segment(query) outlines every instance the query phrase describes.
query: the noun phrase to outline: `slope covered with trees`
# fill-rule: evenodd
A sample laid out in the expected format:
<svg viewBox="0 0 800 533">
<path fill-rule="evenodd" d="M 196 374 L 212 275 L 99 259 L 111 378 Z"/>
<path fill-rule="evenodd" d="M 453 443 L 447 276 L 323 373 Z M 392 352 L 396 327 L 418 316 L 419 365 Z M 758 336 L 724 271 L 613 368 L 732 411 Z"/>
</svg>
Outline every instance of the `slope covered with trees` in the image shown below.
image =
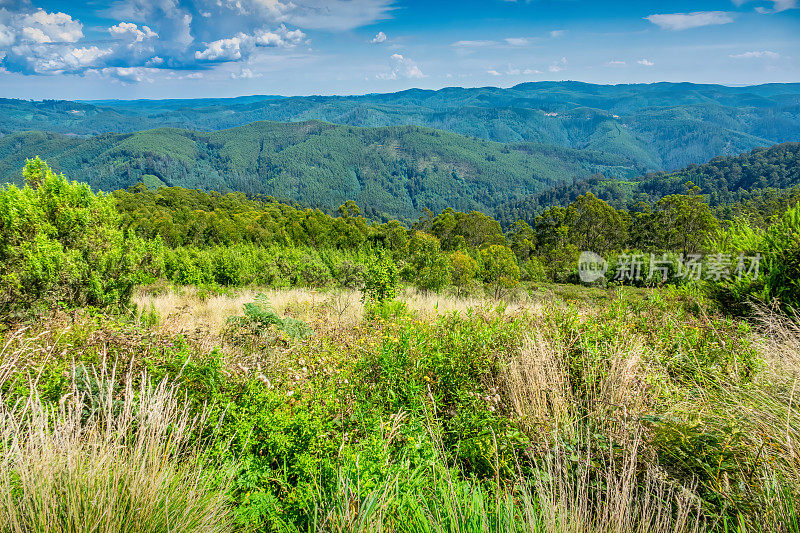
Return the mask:
<svg viewBox="0 0 800 533">
<path fill-rule="evenodd" d="M 151 186 L 167 185 L 221 191 L 239 191 L 252 195 L 268 195 L 332 210 L 351 199 L 373 217 L 415 218 L 424 207 L 438 212 L 448 207 L 494 214 L 496 206 L 509 199 L 521 199 L 569 176 L 586 177 L 597 172 L 622 178 L 639 174 L 644 169 L 624 157 L 536 144 L 506 145 L 441 131 L 415 127 L 357 128 L 313 121 L 301 123 L 259 122 L 233 129 L 207 133 L 176 129 L 160 129 L 127 134 L 105 134 L 82 139 L 53 133 L 25 132 L 0 137 L 0 175 L 7 180 L 18 179 L 18 171 L 28 157 L 43 156 L 59 171 L 80 177 L 95 189 L 116 190 L 141 182 Z"/>
<path fill-rule="evenodd" d="M 768 147 L 763 147 L 735 156 L 717 157 L 702 165 L 691 165 L 679 171 L 650 173 L 633 180 L 621 180 L 599 175 L 570 182 L 563 182 L 520 201 L 512 201 L 496 209 L 501 220 L 506 226 L 519 219 L 531 221 L 548 207 L 566 205 L 589 192 L 619 209 L 641 209 L 640 204 L 651 205 L 665 196 L 686 193 L 688 183 L 698 187 L 698 191 L 712 207 L 717 208 L 720 216 L 729 219 L 745 213 L 752 217 L 762 213 L 774 213 L 779 205 L 786 207 L 797 197 L 800 184 L 800 143 L 784 143 Z"/>
</svg>

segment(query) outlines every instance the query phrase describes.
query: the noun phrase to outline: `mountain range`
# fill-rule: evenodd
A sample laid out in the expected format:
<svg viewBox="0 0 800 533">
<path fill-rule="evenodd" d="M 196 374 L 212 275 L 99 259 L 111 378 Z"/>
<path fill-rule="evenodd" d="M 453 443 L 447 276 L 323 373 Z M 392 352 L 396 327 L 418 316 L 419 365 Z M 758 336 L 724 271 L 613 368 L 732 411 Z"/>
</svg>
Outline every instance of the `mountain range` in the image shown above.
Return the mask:
<svg viewBox="0 0 800 533">
<path fill-rule="evenodd" d="M 109 191 L 139 182 L 261 194 L 329 208 L 351 198 L 375 215 L 409 218 L 424 208 L 435 210 L 450 207 L 495 213 L 500 203 L 521 201 L 556 184 L 584 179 L 596 173 L 623 180 L 655 171 L 669 171 L 779 143 L 800 140 L 800 84 L 774 84 L 746 87 L 666 83 L 604 86 L 573 82 L 526 83 L 509 88 L 451 88 L 353 96 L 252 96 L 228 99 L 105 101 L 97 102 L 0 100 L 0 173 L 7 181 L 17 181 L 24 158 L 39 155 L 70 176 Z"/>
</svg>

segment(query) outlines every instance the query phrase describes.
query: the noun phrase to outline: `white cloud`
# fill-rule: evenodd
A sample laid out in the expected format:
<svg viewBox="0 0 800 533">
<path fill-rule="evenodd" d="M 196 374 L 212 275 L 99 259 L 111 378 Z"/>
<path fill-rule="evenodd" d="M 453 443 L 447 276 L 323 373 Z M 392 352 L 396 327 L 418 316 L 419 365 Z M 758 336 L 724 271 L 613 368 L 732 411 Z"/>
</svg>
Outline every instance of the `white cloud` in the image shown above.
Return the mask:
<svg viewBox="0 0 800 533">
<path fill-rule="evenodd" d="M 767 0 L 772 2 L 774 8 L 768 9 L 759 6 L 755 8 L 757 12 L 764 14 L 780 12 L 800 7 L 798 0 Z M 738 6 L 741 6 L 754 0 L 733 0 L 733 3 Z"/>
<path fill-rule="evenodd" d="M 195 59 L 203 61 L 234 61 L 242 58 L 242 46 L 253 38 L 241 33 L 236 36 L 225 39 L 221 39 L 208 43 L 205 50 L 195 52 Z"/>
<path fill-rule="evenodd" d="M 245 18 L 256 19 L 261 23 L 268 22 L 282 22 L 307 28 L 345 31 L 377 22 L 389 18 L 395 0 L 218 0 L 215 4 Z"/>
<path fill-rule="evenodd" d="M 15 42 L 16 38 L 16 33 L 13 28 L 2 24 L 0 24 L 0 47 L 4 48 L 10 46 Z"/>
<path fill-rule="evenodd" d="M 495 70 L 488 70 L 487 73 L 493 76 L 501 76 L 500 72 L 499 72 Z"/>
<path fill-rule="evenodd" d="M 383 43 L 387 41 L 387 36 L 383 31 L 379 31 L 375 36 L 370 42 L 373 44 L 378 44 Z"/>
<path fill-rule="evenodd" d="M 781 56 L 777 53 L 772 51 L 768 51 L 750 51 L 738 54 L 731 54 L 729 57 L 736 59 L 777 59 Z"/>
<path fill-rule="evenodd" d="M 279 28 L 273 31 L 268 31 L 263 29 L 255 31 L 255 42 L 257 46 L 276 47 L 290 48 L 302 43 L 306 36 L 304 32 L 298 29 L 292 30 L 288 30 L 285 25 L 281 25 Z"/>
<path fill-rule="evenodd" d="M 462 40 L 454 42 L 451 46 L 459 48 L 477 48 L 493 46 L 499 44 L 498 42 L 490 40 Z"/>
<path fill-rule="evenodd" d="M 413 60 L 395 52 L 390 58 L 392 62 L 392 69 L 387 73 L 383 73 L 376 76 L 379 79 L 388 79 L 393 80 L 402 78 L 409 79 L 420 79 L 425 77 L 425 75 Z"/>
<path fill-rule="evenodd" d="M 606 63 L 607 66 L 612 67 L 618 68 L 621 67 L 626 67 L 627 65 L 628 64 L 624 61 L 618 60 L 611 60 Z"/>
<path fill-rule="evenodd" d="M 706 11 L 702 12 L 683 13 L 665 14 L 654 14 L 644 18 L 664 29 L 677 31 L 713 25 L 720 25 L 734 22 L 733 14 L 728 12 L 720 11 Z"/>
<path fill-rule="evenodd" d="M 115 79 L 126 84 L 137 83 L 144 81 L 153 81 L 148 75 L 149 69 L 141 67 L 107 67 L 100 70 L 100 73 L 107 77 Z"/>
<path fill-rule="evenodd" d="M 24 39 L 40 43 L 74 43 L 83 37 L 82 24 L 64 12 L 49 13 L 40 8 L 36 12 L 22 16 L 19 21 L 22 28 L 22 35 Z"/>
<path fill-rule="evenodd" d="M 31 41 L 38 43 L 48 43 L 53 42 L 48 35 L 44 33 L 44 31 L 38 28 L 30 27 L 26 27 L 22 29 L 22 37 L 24 40 Z"/>
<path fill-rule="evenodd" d="M 506 38 L 505 41 L 508 44 L 512 46 L 518 46 L 516 47 L 526 46 L 530 44 L 530 40 L 527 38 Z"/>
<path fill-rule="evenodd" d="M 568 63 L 566 57 L 563 57 L 559 60 L 554 62 L 548 67 L 548 71 L 552 73 L 556 73 L 565 70 Z"/>
<path fill-rule="evenodd" d="M 11 60 L 17 71 L 36 74 L 44 74 L 79 73 L 89 68 L 100 64 L 102 59 L 112 53 L 112 49 L 102 49 L 96 46 L 82 47 L 72 47 L 67 45 L 37 44 L 24 43 L 11 48 L 11 55 L 6 58 Z"/>
<path fill-rule="evenodd" d="M 557 38 L 562 36 L 566 34 L 568 30 L 553 30 L 549 33 L 551 38 Z"/>
<path fill-rule="evenodd" d="M 195 52 L 195 59 L 202 61 L 222 62 L 227 61 L 236 61 L 242 59 L 252 53 L 256 47 L 270 47 L 291 48 L 302 42 L 307 35 L 299 29 L 291 30 L 282 25 L 278 29 L 271 31 L 264 29 L 257 30 L 252 36 L 241 32 L 232 37 L 209 42 L 204 50 Z"/>
<path fill-rule="evenodd" d="M 231 73 L 231 79 L 251 79 L 263 77 L 261 73 L 254 73 L 251 69 L 247 68 L 242 68 L 239 73 Z"/>
<path fill-rule="evenodd" d="M 648 67 L 656 65 L 655 64 L 655 63 L 645 58 L 644 58 L 636 62 L 640 65 Z"/>
<path fill-rule="evenodd" d="M 111 35 L 118 38 L 130 40 L 133 43 L 141 43 L 146 39 L 157 38 L 158 34 L 145 25 L 140 28 L 134 23 L 128 23 L 122 22 L 109 28 L 108 30 Z"/>
</svg>

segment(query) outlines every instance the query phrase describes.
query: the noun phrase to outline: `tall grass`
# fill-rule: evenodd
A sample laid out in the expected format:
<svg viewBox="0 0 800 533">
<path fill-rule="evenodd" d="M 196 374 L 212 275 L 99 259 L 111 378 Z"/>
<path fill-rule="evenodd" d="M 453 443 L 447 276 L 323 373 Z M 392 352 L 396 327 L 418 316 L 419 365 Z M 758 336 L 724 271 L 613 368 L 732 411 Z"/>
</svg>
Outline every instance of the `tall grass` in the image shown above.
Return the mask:
<svg viewBox="0 0 800 533">
<path fill-rule="evenodd" d="M 96 532 L 100 533 L 135 532 L 213 533 L 231 531 L 230 515 L 226 498 L 227 478 L 217 471 L 205 469 L 191 438 L 193 431 L 203 420 L 182 407 L 177 388 L 165 381 L 153 385 L 146 374 L 139 376 L 137 387 L 131 375 L 118 380 L 113 369 L 93 370 L 77 366 L 72 373 L 73 387 L 56 405 L 45 402 L 35 391 L 10 405 L 0 395 L 0 531 L 9 533 L 48 532 Z M 0 368 L 9 368 L 26 357 L 23 344 L 19 350 L 4 350 Z M 0 377 L 9 375 L 0 370 Z"/>
<path fill-rule="evenodd" d="M 426 472 L 419 469 L 396 473 L 378 486 L 362 492 L 359 479 L 350 476 L 351 470 L 343 467 L 336 489 L 332 494 L 320 494 L 311 531 L 344 533 L 379 531 L 452 533 L 509 532 L 552 533 L 674 533 L 699 531 L 705 527 L 697 501 L 690 488 L 675 487 L 664 481 L 662 473 L 652 465 L 642 474 L 637 459 L 639 441 L 637 437 L 622 459 L 623 464 L 605 463 L 598 473 L 591 465 L 597 460 L 586 450 L 577 453 L 562 447 L 537 464 L 536 476 L 519 477 L 515 486 L 506 488 L 463 478 L 456 468 L 446 468 L 443 460 Z M 418 479 L 415 492 L 402 492 L 400 476 Z"/>
</svg>

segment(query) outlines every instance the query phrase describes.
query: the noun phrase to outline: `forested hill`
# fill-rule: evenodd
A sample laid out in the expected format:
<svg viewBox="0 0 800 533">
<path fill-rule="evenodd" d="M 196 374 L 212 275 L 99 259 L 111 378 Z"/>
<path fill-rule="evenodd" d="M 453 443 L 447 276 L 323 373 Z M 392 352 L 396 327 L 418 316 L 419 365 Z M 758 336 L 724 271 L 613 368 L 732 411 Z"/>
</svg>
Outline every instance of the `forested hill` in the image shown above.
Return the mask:
<svg viewBox="0 0 800 533">
<path fill-rule="evenodd" d="M 39 132 L 22 132 L 0 137 L 0 175 L 4 181 L 21 182 L 20 170 L 26 159 L 41 156 L 56 170 L 89 183 L 93 188 L 109 191 L 128 187 L 141 182 L 151 187 L 163 185 L 270 196 L 331 210 L 352 199 L 372 218 L 416 219 L 424 207 L 437 212 L 449 207 L 464 211 L 477 210 L 495 216 L 497 206 L 508 200 L 521 199 L 569 177 L 583 178 L 600 172 L 623 179 L 642 174 L 645 169 L 627 158 L 593 151 L 525 143 L 512 145 L 475 139 L 448 132 L 410 126 L 375 128 L 359 128 L 312 121 L 301 123 L 256 122 L 243 127 L 207 133 L 178 129 L 161 129 L 123 134 L 105 134 L 86 138 Z"/>
<path fill-rule="evenodd" d="M 531 142 L 617 154 L 648 170 L 674 170 L 692 163 L 703 163 L 718 155 L 733 155 L 761 146 L 800 140 L 800 84 L 775 84 L 747 87 L 666 83 L 606 86 L 572 82 L 525 83 L 511 88 L 447 88 L 436 91 L 411 90 L 394 93 L 344 97 L 338 96 L 281 97 L 269 96 L 226 99 L 85 102 L 0 100 L 0 133 L 37 130 L 79 135 L 131 132 L 161 127 L 172 127 L 209 131 L 235 127 L 262 120 L 290 122 L 316 120 L 361 127 L 408 125 L 425 126 L 503 143 Z"/>
<path fill-rule="evenodd" d="M 599 175 L 570 182 L 564 182 L 534 194 L 521 201 L 511 201 L 497 209 L 499 219 L 506 225 L 520 219 L 531 221 L 547 207 L 570 204 L 580 195 L 590 192 L 619 209 L 625 208 L 632 209 L 641 202 L 651 204 L 667 195 L 686 193 L 686 184 L 692 182 L 712 207 L 729 208 L 743 202 L 758 202 L 764 195 L 775 196 L 784 191 L 800 186 L 800 143 L 794 142 L 759 148 L 737 156 L 717 157 L 702 165 L 691 165 L 679 171 L 649 173 L 635 180 L 621 180 Z"/>
</svg>

